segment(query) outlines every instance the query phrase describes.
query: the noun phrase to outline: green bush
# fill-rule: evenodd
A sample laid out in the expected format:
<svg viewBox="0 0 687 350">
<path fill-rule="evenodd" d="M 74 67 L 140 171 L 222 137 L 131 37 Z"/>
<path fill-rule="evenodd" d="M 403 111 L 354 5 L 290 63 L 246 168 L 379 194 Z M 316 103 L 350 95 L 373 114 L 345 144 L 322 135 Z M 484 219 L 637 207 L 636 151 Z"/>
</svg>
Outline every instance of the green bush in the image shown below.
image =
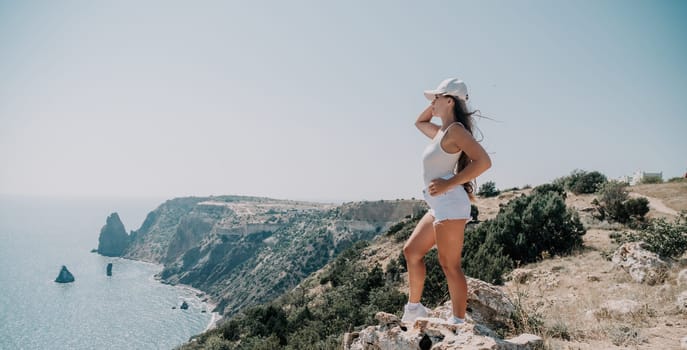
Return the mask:
<svg viewBox="0 0 687 350">
<path fill-rule="evenodd" d="M 644 197 L 639 197 L 633 198 L 627 200 L 624 204 L 626 214 L 629 218 L 629 222 L 644 221 L 646 215 L 649 211 L 649 200 Z"/>
<path fill-rule="evenodd" d="M 628 241 L 645 241 L 647 249 L 663 257 L 677 258 L 683 255 L 687 250 L 687 217 L 683 213 L 671 223 L 662 218 L 654 219 L 650 221 L 646 227 L 635 234 L 628 234 Z"/>
<path fill-rule="evenodd" d="M 577 169 L 572 171 L 570 175 L 559 178 L 553 181 L 554 185 L 562 186 L 565 189 L 572 192 L 576 195 L 594 193 L 599 189 L 601 185 L 607 181 L 607 177 L 599 172 L 595 171 L 588 172 Z"/>
<path fill-rule="evenodd" d="M 387 231 L 386 235 L 393 236 L 395 241 L 398 242 L 406 241 L 409 238 L 418 222 L 423 217 L 425 213 L 421 213 L 421 215 L 416 216 L 414 219 L 401 221 L 393 226 Z"/>
<path fill-rule="evenodd" d="M 565 190 L 563 186 L 559 184 L 555 184 L 551 183 L 552 184 L 543 184 L 535 187 L 532 192 L 542 194 L 548 192 L 552 192 L 556 193 L 562 197 L 563 199 L 567 199 L 567 195 Z"/>
<path fill-rule="evenodd" d="M 480 221 L 478 220 L 479 210 L 477 206 L 473 204 L 471 204 L 471 210 L 470 217 L 471 215 L 471 220 L 475 222 L 476 222 Z"/>
<path fill-rule="evenodd" d="M 666 182 L 673 183 L 678 182 L 676 183 L 683 182 L 687 182 L 687 177 L 675 177 L 671 178 Z"/>
<path fill-rule="evenodd" d="M 486 222 L 476 230 L 485 230 L 494 235 L 495 242 L 503 248 L 503 253 L 515 262 L 527 263 L 539 260 L 545 252 L 550 255 L 566 254 L 571 252 L 582 245 L 582 236 L 586 232 L 575 211 L 566 207 L 564 199 L 555 192 L 535 193 L 528 196 L 521 196 L 509 202 L 506 206 L 502 207 L 494 220 Z"/>
<path fill-rule="evenodd" d="M 478 195 L 485 198 L 492 197 L 496 196 L 500 194 L 500 190 L 496 189 L 495 182 L 491 181 L 488 181 L 481 185 L 477 193 L 477 195 Z"/>
<path fill-rule="evenodd" d="M 513 268 L 513 261 L 503 253 L 503 248 L 497 240 L 495 234 L 491 233 L 487 230 L 485 224 L 485 229 L 476 229 L 468 234 L 465 240 L 463 252 L 464 252 L 461 264 L 465 274 L 474 278 L 477 278 L 486 282 L 498 285 L 503 284 L 503 275 Z"/>
<path fill-rule="evenodd" d="M 591 202 L 595 207 L 597 212 L 596 217 L 601 220 L 615 221 L 624 224 L 635 224 L 645 220 L 645 216 L 649 211 L 649 201 L 643 197 L 634 198 L 630 199 L 626 188 L 626 184 L 618 181 L 608 181 L 600 189 L 597 197 Z"/>
</svg>

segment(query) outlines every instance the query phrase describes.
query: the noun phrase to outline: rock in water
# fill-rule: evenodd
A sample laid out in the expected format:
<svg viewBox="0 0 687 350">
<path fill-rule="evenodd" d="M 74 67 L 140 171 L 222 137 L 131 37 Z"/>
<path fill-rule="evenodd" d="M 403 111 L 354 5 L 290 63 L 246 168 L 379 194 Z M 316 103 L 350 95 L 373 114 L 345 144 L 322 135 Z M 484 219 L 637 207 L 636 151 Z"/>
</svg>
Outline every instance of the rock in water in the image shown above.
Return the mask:
<svg viewBox="0 0 687 350">
<path fill-rule="evenodd" d="M 121 256 L 129 244 L 129 237 L 117 213 L 113 213 L 107 218 L 106 223 L 101 230 L 99 238 L 98 252 L 105 256 Z"/>
<path fill-rule="evenodd" d="M 75 280 L 74 276 L 70 273 L 68 269 L 63 265 L 61 269 L 57 278 L 56 278 L 55 282 L 60 283 L 67 283 L 74 282 Z"/>
<path fill-rule="evenodd" d="M 112 263 L 108 263 L 107 268 L 107 276 L 112 276 L 112 265 L 113 265 Z"/>
<path fill-rule="evenodd" d="M 180 307 L 180 309 L 186 310 L 187 308 L 188 310 L 188 305 L 185 300 Z"/>
</svg>

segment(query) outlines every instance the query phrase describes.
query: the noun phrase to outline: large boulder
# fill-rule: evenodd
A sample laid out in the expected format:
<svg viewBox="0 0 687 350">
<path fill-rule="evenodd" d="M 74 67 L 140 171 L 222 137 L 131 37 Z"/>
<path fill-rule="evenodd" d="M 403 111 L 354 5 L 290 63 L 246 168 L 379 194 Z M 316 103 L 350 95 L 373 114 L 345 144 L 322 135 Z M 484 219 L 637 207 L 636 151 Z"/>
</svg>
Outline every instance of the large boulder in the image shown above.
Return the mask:
<svg viewBox="0 0 687 350">
<path fill-rule="evenodd" d="M 412 324 L 404 324 L 394 315 L 381 312 L 376 314 L 376 319 L 381 323 L 377 326 L 371 326 L 364 329 L 359 332 L 347 333 L 343 336 L 342 348 L 346 350 L 364 350 L 369 349 L 390 350 L 443 349 L 447 350 L 456 349 L 500 349 L 519 350 L 540 349 L 543 345 L 543 341 L 540 337 L 530 334 L 523 334 L 517 337 L 506 340 L 499 338 L 494 331 L 469 319 L 465 323 L 457 325 L 449 323 L 443 319 L 431 317 L 418 319 Z M 439 314 L 443 311 L 437 309 L 430 314 Z"/>
<path fill-rule="evenodd" d="M 492 328 L 500 328 L 509 324 L 511 316 L 516 310 L 515 306 L 502 290 L 495 286 L 478 279 L 467 277 L 468 291 L 468 308 L 470 315 L 477 323 L 486 325 Z M 450 302 L 443 307 L 446 308 L 445 314 L 448 314 L 450 307 Z"/>
<path fill-rule="evenodd" d="M 102 227 L 99 238 L 98 253 L 107 256 L 117 257 L 122 256 L 129 243 L 129 236 L 126 232 L 124 226 L 117 213 L 113 213 L 106 219 L 106 224 Z"/>
<path fill-rule="evenodd" d="M 71 272 L 63 265 L 56 279 L 55 278 L 55 282 L 60 283 L 70 283 L 75 281 L 75 279 Z"/>
<path fill-rule="evenodd" d="M 667 276 L 668 264 L 664 261 L 656 254 L 645 249 L 644 242 L 630 242 L 622 245 L 615 251 L 612 257 L 612 262 L 629 273 L 633 280 L 637 282 L 652 285 L 658 284 L 663 282 Z"/>
</svg>

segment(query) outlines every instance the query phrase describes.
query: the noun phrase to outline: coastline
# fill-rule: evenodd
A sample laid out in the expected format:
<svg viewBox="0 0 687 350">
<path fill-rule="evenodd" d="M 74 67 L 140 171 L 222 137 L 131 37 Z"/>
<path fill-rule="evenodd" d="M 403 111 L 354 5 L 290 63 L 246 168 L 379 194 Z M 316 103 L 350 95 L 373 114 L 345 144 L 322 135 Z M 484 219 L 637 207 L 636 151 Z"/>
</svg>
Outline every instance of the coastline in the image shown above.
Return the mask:
<svg viewBox="0 0 687 350">
<path fill-rule="evenodd" d="M 186 284 L 177 284 L 175 285 L 169 284 L 173 286 L 189 292 L 193 293 L 194 297 L 202 304 L 206 304 L 207 311 L 211 316 L 210 320 L 203 332 L 213 329 L 217 327 L 219 322 L 223 317 L 217 312 L 210 311 L 218 307 L 218 302 L 213 299 L 209 294 L 201 290 Z M 164 283 L 160 279 L 159 282 Z"/>
<path fill-rule="evenodd" d="M 204 332 L 216 328 L 222 319 L 222 315 L 217 312 L 213 312 L 212 310 L 216 309 L 219 303 L 215 300 L 207 293 L 201 290 L 186 284 L 174 284 L 168 283 L 161 279 L 158 274 L 164 269 L 164 265 L 153 262 L 122 257 L 112 257 L 115 258 L 128 260 L 155 266 L 158 270 L 150 277 L 160 283 L 172 286 L 180 289 L 192 294 L 195 299 L 201 304 L 205 304 L 207 312 L 211 317 L 209 323 L 202 332 Z M 94 253 L 100 255 L 100 254 L 96 252 Z"/>
</svg>

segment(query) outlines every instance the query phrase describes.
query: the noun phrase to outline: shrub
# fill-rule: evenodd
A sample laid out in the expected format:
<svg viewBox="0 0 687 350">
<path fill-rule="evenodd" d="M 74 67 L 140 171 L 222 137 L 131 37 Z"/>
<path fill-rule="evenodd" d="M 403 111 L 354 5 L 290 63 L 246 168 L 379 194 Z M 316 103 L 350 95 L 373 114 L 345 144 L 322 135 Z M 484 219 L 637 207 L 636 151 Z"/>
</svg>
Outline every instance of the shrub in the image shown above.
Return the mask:
<svg viewBox="0 0 687 350">
<path fill-rule="evenodd" d="M 401 242 L 406 240 L 409 238 L 418 222 L 424 216 L 424 212 L 422 215 L 419 215 L 412 219 L 408 220 L 404 220 L 394 225 L 387 231 L 386 235 L 393 236 L 396 242 Z"/>
<path fill-rule="evenodd" d="M 683 177 L 672 177 L 674 178 L 670 178 L 667 182 L 671 183 L 680 182 L 687 182 L 687 178 Z"/>
<path fill-rule="evenodd" d="M 570 175 L 554 180 L 553 184 L 561 186 L 567 190 L 572 192 L 577 195 L 584 194 L 595 193 L 603 183 L 607 181 L 606 176 L 597 171 L 588 172 L 577 169 L 572 171 Z"/>
<path fill-rule="evenodd" d="M 512 268 L 513 264 L 512 260 L 503 254 L 503 248 L 498 242 L 495 234 L 490 234 L 487 229 L 478 229 L 471 232 L 466 237 L 463 251 L 462 266 L 465 274 L 470 276 L 490 283 L 499 285 L 503 283 L 502 276 Z"/>
<path fill-rule="evenodd" d="M 204 349 L 209 350 L 230 350 L 232 349 L 232 345 L 230 342 L 226 341 L 220 336 L 215 335 L 210 337 L 205 341 L 204 345 Z"/>
<path fill-rule="evenodd" d="M 559 184 L 555 184 L 551 183 L 553 184 L 544 184 L 537 186 L 533 189 L 533 193 L 537 193 L 542 194 L 548 192 L 552 192 L 556 193 L 562 197 L 563 199 L 567 199 L 567 195 L 563 186 Z"/>
<path fill-rule="evenodd" d="M 462 262 L 462 267 L 466 275 L 495 284 L 503 284 L 502 276 L 518 263 L 531 262 L 541 259 L 546 255 L 565 254 L 582 245 L 581 236 L 586 233 L 576 212 L 566 207 L 563 198 L 555 191 L 537 191 L 528 196 L 522 195 L 512 200 L 500 210 L 495 219 L 486 221 L 476 226 L 467 226 L 465 235 Z M 427 278 L 423 295 L 435 304 L 447 298 L 446 282 L 436 257 L 436 251 L 431 251 L 424 257 L 427 268 Z M 398 259 L 402 271 L 406 271 L 404 255 L 400 254 Z"/>
<path fill-rule="evenodd" d="M 604 184 L 599 191 L 598 197 L 593 200 L 592 204 L 596 207 L 597 213 L 596 217 L 601 220 L 605 220 L 618 222 L 624 224 L 640 222 L 644 221 L 646 215 L 649 211 L 649 201 L 643 197 L 629 199 L 628 192 L 625 190 L 626 186 L 624 183 L 616 181 L 609 181 Z"/>
<path fill-rule="evenodd" d="M 581 236 L 586 233 L 577 213 L 573 210 L 566 207 L 564 199 L 555 192 L 546 192 L 544 193 L 534 193 L 528 196 L 521 196 L 512 200 L 505 206 L 501 208 L 496 218 L 492 221 L 485 222 L 478 230 L 485 230 L 494 235 L 494 239 L 503 249 L 504 254 L 515 262 L 531 262 L 539 260 L 545 251 L 552 255 L 569 253 L 583 244 Z"/>
<path fill-rule="evenodd" d="M 647 249 L 663 257 L 668 257 L 677 258 L 683 255 L 687 250 L 687 216 L 682 214 L 671 223 L 662 218 L 654 219 L 649 222 L 647 227 L 634 234 L 628 234 L 628 241 L 645 241 Z"/>
<path fill-rule="evenodd" d="M 473 204 L 471 204 L 471 212 L 470 214 L 472 221 L 478 222 L 479 221 L 478 219 L 479 211 L 477 206 Z"/>
<path fill-rule="evenodd" d="M 496 189 L 495 182 L 491 181 L 488 181 L 483 184 L 480 187 L 477 193 L 479 196 L 487 198 L 496 196 L 500 194 L 500 191 Z"/>
<path fill-rule="evenodd" d="M 644 197 L 638 197 L 629 199 L 624 203 L 625 211 L 630 221 L 643 221 L 646 215 L 649 211 L 649 200 Z"/>
</svg>

